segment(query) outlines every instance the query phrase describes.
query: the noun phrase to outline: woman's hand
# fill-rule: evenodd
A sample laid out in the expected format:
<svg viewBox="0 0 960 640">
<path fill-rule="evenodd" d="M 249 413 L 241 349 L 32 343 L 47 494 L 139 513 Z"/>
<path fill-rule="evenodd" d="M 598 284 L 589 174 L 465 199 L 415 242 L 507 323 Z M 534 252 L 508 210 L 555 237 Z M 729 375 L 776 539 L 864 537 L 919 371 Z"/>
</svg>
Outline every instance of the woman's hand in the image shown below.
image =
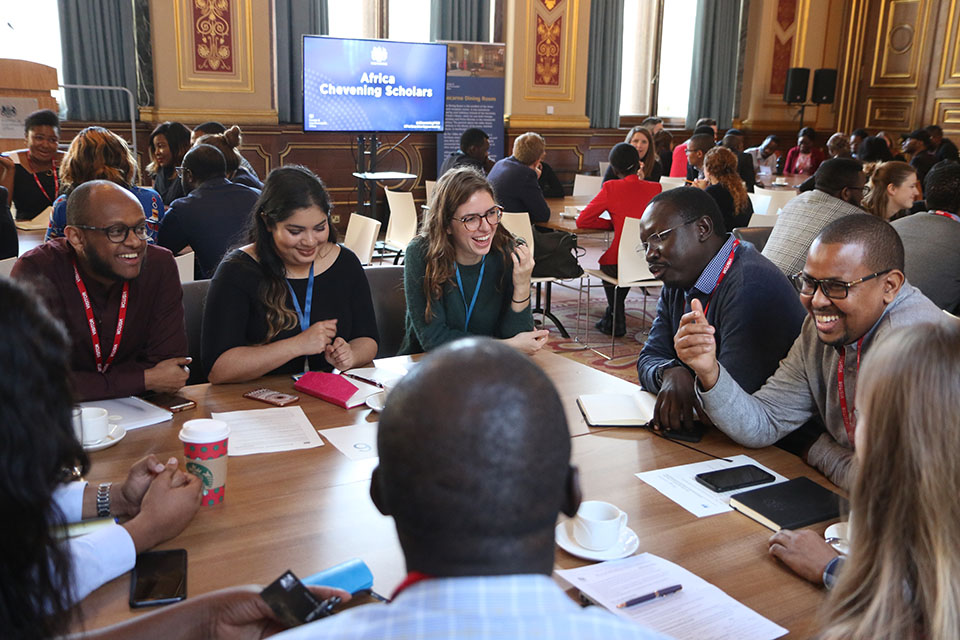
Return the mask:
<svg viewBox="0 0 960 640">
<path fill-rule="evenodd" d="M 531 248 L 525 244 L 518 244 L 514 249 L 511 256 L 513 263 L 513 274 L 514 296 L 528 290 L 530 286 L 531 276 L 534 265 L 534 260 Z"/>
<path fill-rule="evenodd" d="M 336 336 L 337 322 L 336 318 L 327 320 L 320 321 L 313 324 L 305 331 L 296 336 L 298 343 L 300 354 L 306 356 L 317 354 L 326 354 L 326 349 L 333 341 Z"/>
<path fill-rule="evenodd" d="M 344 371 L 352 368 L 356 365 L 353 349 L 350 343 L 345 340 L 341 337 L 336 337 L 334 341 L 326 346 L 325 351 L 325 357 L 328 363 L 339 370 Z"/>
<path fill-rule="evenodd" d="M 697 179 L 692 182 L 692 186 L 694 186 L 702 190 L 706 190 L 707 187 L 710 186 L 710 182 L 705 179 Z"/>
<path fill-rule="evenodd" d="M 511 338 L 505 340 L 505 343 L 525 354 L 532 355 L 541 349 L 546 343 L 549 335 L 549 331 L 544 329 L 518 333 Z"/>
</svg>

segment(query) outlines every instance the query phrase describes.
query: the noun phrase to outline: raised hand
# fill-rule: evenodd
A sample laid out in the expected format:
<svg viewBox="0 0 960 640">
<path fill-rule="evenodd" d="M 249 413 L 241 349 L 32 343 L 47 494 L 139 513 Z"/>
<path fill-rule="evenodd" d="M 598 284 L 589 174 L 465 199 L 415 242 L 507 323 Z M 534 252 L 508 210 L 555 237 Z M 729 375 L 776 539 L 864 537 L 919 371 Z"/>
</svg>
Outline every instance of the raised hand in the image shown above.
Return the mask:
<svg viewBox="0 0 960 640">
<path fill-rule="evenodd" d="M 716 355 L 715 328 L 707 323 L 701 302 L 694 298 L 691 303 L 691 311 L 682 316 L 679 328 L 675 336 L 674 345 L 678 358 L 693 370 L 704 390 L 709 390 L 715 385 L 719 375 L 719 366 Z"/>
</svg>

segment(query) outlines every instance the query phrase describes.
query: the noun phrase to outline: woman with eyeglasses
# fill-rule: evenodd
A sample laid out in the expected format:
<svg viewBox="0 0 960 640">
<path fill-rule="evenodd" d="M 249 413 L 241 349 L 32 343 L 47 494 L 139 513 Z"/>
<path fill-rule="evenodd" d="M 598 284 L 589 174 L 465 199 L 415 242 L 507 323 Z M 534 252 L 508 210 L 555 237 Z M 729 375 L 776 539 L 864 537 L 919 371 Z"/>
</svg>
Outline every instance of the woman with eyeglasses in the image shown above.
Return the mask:
<svg viewBox="0 0 960 640">
<path fill-rule="evenodd" d="M 502 209 L 496 202 L 492 186 L 482 175 L 469 167 L 448 171 L 439 180 L 421 231 L 409 244 L 405 252 L 404 277 L 406 301 L 406 332 L 400 353 L 419 353 L 467 335 L 484 335 L 506 340 L 508 344 L 528 354 L 538 351 L 546 342 L 548 330 L 534 330 L 530 304 L 530 281 L 534 263 L 531 247 L 519 242 L 500 224 Z"/>
<path fill-rule="evenodd" d="M 147 168 L 147 172 L 154 176 L 153 187 L 161 196 L 166 207 L 170 206 L 175 199 L 182 197 L 186 194 L 177 170 L 190 146 L 191 131 L 184 125 L 178 122 L 164 122 L 156 127 L 151 133 L 149 139 L 149 149 L 151 161 Z"/>
<path fill-rule="evenodd" d="M 377 355 L 379 337 L 369 286 L 358 258 L 348 249 L 337 243 L 337 231 L 331 220 L 331 200 L 321 180 L 306 167 L 286 166 L 271 171 L 251 215 L 246 244 L 226 255 L 213 276 L 205 304 L 202 331 L 202 363 L 211 383 L 245 382 L 271 373 L 344 370 L 368 363 Z"/>
<path fill-rule="evenodd" d="M 153 188 L 137 186 L 138 164 L 130 148 L 120 136 L 102 127 L 94 126 L 81 130 L 71 143 L 60 166 L 61 195 L 56 199 L 44 241 L 64 236 L 64 228 L 66 224 L 66 205 L 69 194 L 78 186 L 92 180 L 109 180 L 131 191 L 137 198 L 143 208 L 148 230 L 150 243 L 155 241 L 164 212 L 163 200 Z"/>
<path fill-rule="evenodd" d="M 60 130 L 59 118 L 53 111 L 45 109 L 29 114 L 25 120 L 25 140 L 28 148 L 0 155 L 0 185 L 7 189 L 10 200 L 15 207 L 17 220 L 31 220 L 52 206 L 60 192 L 58 168 L 62 154 L 58 150 Z"/>
</svg>

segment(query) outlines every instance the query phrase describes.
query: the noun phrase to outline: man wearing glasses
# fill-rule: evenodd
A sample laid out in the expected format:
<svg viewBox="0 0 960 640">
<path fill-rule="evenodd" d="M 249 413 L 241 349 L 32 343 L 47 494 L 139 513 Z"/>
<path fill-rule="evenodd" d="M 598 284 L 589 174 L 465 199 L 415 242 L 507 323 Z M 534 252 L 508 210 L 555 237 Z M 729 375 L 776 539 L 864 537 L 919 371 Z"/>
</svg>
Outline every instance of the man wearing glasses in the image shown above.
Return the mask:
<svg viewBox="0 0 960 640">
<path fill-rule="evenodd" d="M 844 216 L 865 212 L 859 207 L 864 195 L 866 179 L 859 161 L 849 158 L 834 158 L 821 163 L 814 176 L 815 190 L 803 193 L 792 199 L 783 207 L 762 253 L 781 269 L 785 275 L 790 276 L 802 270 L 807 253 L 814 238 L 830 223 Z"/>
<path fill-rule="evenodd" d="M 77 187 L 68 198 L 66 236 L 43 244 L 23 255 L 14 266 L 11 277 L 34 282 L 50 309 L 66 328 L 72 344 L 71 365 L 76 400 L 93 400 L 126 396 L 146 391 L 173 392 L 184 386 L 189 374 L 181 289 L 175 261 L 168 250 L 147 243 L 148 234 L 141 206 L 132 193 L 109 181 L 95 180 Z"/>
<path fill-rule="evenodd" d="M 855 400 L 860 361 L 866 351 L 893 329 L 920 323 L 945 321 L 946 316 L 916 288 L 907 283 L 903 274 L 904 250 L 898 235 L 888 223 L 872 216 L 854 215 L 832 222 L 812 242 L 804 268 L 791 279 L 808 314 L 798 338 L 772 377 L 752 396 L 743 390 L 716 359 L 715 329 L 705 321 L 702 307 L 695 302 L 692 311 L 684 315 L 674 341 L 678 356 L 697 376 L 697 395 L 709 417 L 719 429 L 744 446 L 759 447 L 770 445 L 796 430 L 813 417 L 820 417 L 827 430 L 803 452 L 804 459 L 840 487 L 849 488 L 848 476 L 856 440 L 857 418 Z"/>
</svg>

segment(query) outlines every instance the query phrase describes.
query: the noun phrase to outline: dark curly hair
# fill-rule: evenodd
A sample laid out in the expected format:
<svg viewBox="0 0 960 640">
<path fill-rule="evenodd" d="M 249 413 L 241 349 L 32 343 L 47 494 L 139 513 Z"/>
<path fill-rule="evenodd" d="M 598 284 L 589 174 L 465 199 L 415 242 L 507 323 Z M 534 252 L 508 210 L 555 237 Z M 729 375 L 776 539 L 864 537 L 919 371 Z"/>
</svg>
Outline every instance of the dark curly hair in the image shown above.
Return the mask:
<svg viewBox="0 0 960 640">
<path fill-rule="evenodd" d="M 54 530 L 65 522 L 63 515 L 52 501 L 55 489 L 68 478 L 67 470 L 77 467 L 84 473 L 89 469 L 89 461 L 74 433 L 71 419 L 72 395 L 68 380 L 68 342 L 65 330 L 43 307 L 36 292 L 9 279 L 0 278 L 0 332 L 4 337 L 0 344 L 0 430 L 0 513 L 15 520 L 0 528 L 0 548 L 7 551 L 0 567 L 0 624 L 4 638 L 53 637 L 66 631 L 70 623 L 72 572 L 69 550 L 54 537 Z"/>
</svg>

